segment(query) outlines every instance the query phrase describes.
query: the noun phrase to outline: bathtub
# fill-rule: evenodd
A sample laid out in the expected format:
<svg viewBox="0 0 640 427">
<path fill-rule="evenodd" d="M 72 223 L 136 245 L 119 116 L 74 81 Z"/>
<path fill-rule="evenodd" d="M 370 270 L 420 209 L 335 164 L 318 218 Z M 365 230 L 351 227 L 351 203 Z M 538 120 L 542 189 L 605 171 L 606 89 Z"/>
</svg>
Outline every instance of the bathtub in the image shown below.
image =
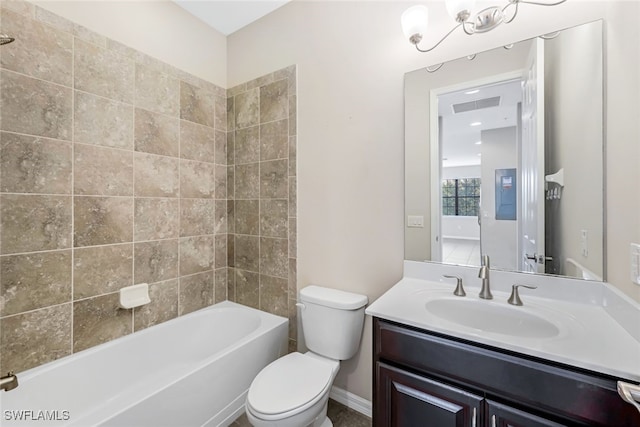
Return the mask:
<svg viewBox="0 0 640 427">
<path fill-rule="evenodd" d="M 9 392 L 0 392 L 0 423 L 1 427 L 20 426 L 51 426 L 152 427 L 227 426 L 243 412 L 246 394 L 252 380 L 262 368 L 287 351 L 288 319 L 226 301 L 18 374 L 19 387 Z"/>
</svg>

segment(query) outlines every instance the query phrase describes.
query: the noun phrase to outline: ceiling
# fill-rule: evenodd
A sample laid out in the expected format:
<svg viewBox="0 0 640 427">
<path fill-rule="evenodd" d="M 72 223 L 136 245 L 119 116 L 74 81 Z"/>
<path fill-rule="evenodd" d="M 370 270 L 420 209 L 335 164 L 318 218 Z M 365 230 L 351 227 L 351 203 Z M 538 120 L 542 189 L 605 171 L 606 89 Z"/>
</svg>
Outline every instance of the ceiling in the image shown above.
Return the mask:
<svg viewBox="0 0 640 427">
<path fill-rule="evenodd" d="M 226 36 L 255 21 L 289 2 L 291 0 L 172 0 L 178 5 L 210 26 Z"/>
<path fill-rule="evenodd" d="M 482 163 L 478 154 L 481 150 L 480 144 L 482 131 L 492 129 L 517 125 L 517 105 L 521 100 L 521 80 L 511 80 L 504 82 L 477 87 L 472 87 L 438 96 L 438 111 L 443 120 L 442 153 L 444 167 L 478 165 Z M 479 109 L 455 114 L 452 105 L 500 96 L 500 104 L 494 107 Z M 470 123 L 481 123 L 480 125 L 474 126 Z"/>
</svg>

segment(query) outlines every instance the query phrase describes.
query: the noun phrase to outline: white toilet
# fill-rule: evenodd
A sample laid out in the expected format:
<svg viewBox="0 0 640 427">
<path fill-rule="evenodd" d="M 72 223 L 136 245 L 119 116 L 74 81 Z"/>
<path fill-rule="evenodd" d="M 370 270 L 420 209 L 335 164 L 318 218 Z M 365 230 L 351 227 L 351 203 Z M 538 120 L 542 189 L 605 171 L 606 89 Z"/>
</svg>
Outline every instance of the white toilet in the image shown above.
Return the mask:
<svg viewBox="0 0 640 427">
<path fill-rule="evenodd" d="M 332 423 L 326 415 L 329 393 L 340 366 L 340 360 L 346 360 L 354 356 L 358 348 L 362 332 L 364 319 L 364 310 L 368 300 L 366 296 L 317 286 L 308 286 L 300 291 L 300 313 L 304 337 L 310 351 L 304 354 L 298 352 L 289 354 L 275 361 L 263 369 L 252 382 L 246 399 L 246 412 L 249 422 L 256 427 L 332 427 Z"/>
</svg>

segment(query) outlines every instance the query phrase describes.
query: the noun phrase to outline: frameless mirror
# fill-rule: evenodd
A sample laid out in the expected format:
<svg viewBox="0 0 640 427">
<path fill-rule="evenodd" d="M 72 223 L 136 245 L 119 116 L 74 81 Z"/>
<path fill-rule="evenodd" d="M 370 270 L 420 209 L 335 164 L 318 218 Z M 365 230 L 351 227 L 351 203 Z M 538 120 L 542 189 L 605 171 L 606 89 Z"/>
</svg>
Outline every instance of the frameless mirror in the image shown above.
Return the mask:
<svg viewBox="0 0 640 427">
<path fill-rule="evenodd" d="M 405 81 L 405 259 L 479 266 L 481 255 L 490 255 L 492 267 L 507 270 L 571 276 L 591 280 L 604 280 L 603 61 L 602 21 L 596 21 L 445 63 L 407 73 Z"/>
</svg>

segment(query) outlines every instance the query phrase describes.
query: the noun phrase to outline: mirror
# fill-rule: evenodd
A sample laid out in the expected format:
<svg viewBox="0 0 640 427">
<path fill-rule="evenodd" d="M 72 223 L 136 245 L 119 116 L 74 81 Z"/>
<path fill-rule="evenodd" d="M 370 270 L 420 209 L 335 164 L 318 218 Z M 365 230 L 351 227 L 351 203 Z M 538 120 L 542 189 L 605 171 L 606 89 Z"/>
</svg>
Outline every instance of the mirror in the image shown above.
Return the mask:
<svg viewBox="0 0 640 427">
<path fill-rule="evenodd" d="M 490 255 L 492 268 L 546 274 L 564 275 L 590 280 L 604 280 L 603 55 L 602 21 L 596 21 L 441 64 L 406 73 L 405 81 L 405 260 L 434 261 L 465 265 L 480 265 L 480 255 Z"/>
</svg>

